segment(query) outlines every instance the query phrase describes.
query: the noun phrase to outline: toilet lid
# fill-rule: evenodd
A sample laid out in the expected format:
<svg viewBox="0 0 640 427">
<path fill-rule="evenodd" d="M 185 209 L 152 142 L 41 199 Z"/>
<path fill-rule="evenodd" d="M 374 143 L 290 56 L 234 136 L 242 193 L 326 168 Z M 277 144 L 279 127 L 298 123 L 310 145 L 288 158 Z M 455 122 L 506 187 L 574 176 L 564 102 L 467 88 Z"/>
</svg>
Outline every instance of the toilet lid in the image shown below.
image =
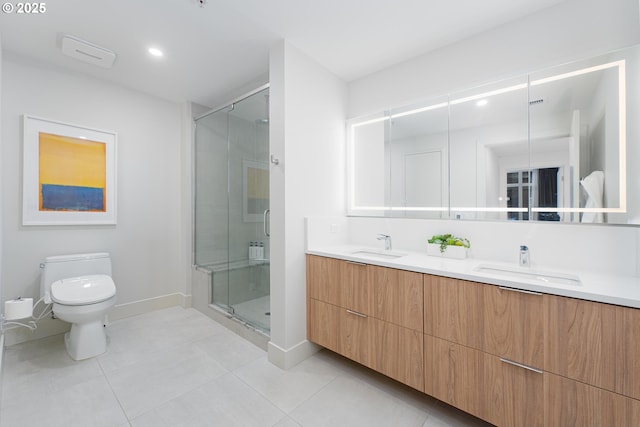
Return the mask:
<svg viewBox="0 0 640 427">
<path fill-rule="evenodd" d="M 51 296 L 53 301 L 60 304 L 69 305 L 80 305 L 96 303 L 106 300 L 114 296 L 116 292 L 115 284 L 110 276 L 106 275 L 88 275 L 64 279 L 53 282 L 51 286 Z"/>
</svg>

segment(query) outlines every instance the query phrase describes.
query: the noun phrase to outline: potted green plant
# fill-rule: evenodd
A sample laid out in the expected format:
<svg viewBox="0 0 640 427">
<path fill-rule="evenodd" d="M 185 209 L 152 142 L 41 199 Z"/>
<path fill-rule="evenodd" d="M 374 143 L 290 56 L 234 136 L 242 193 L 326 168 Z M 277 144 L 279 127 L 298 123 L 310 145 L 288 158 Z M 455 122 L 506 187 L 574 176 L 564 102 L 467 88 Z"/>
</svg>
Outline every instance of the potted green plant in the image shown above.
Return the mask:
<svg viewBox="0 0 640 427">
<path fill-rule="evenodd" d="M 463 259 L 467 257 L 467 252 L 471 245 L 469 239 L 457 237 L 451 234 L 443 234 L 441 235 L 435 235 L 430 239 L 428 240 L 427 251 L 428 255 L 440 256 L 452 258 Z"/>
</svg>

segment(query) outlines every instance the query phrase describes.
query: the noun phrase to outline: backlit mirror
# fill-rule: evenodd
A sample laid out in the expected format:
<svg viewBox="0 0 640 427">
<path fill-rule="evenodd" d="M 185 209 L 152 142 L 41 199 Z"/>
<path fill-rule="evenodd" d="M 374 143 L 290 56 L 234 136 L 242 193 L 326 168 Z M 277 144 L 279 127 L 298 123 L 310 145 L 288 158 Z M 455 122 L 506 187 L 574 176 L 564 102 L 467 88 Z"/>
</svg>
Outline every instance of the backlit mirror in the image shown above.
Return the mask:
<svg viewBox="0 0 640 427">
<path fill-rule="evenodd" d="M 588 60 L 556 67 L 420 103 L 348 121 L 348 215 L 431 218 L 626 224 L 638 223 L 640 188 L 640 168 L 626 166 L 640 154 L 636 121 L 627 121 L 628 114 L 638 111 L 639 49 L 635 47 Z"/>
</svg>

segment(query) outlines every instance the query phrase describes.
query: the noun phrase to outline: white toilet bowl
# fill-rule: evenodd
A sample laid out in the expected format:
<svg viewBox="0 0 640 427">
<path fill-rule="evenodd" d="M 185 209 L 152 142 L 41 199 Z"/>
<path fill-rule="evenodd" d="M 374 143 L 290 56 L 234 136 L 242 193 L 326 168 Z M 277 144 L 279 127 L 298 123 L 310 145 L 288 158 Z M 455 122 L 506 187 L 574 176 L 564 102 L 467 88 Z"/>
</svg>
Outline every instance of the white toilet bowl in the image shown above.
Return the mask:
<svg viewBox="0 0 640 427">
<path fill-rule="evenodd" d="M 96 356 L 105 352 L 107 348 L 107 337 L 105 332 L 104 321 L 107 314 L 114 305 L 116 300 L 116 290 L 115 285 L 110 275 L 111 267 L 109 255 L 104 253 L 84 254 L 67 256 L 49 257 L 43 265 L 42 290 L 47 303 L 53 303 L 53 313 L 60 320 L 71 323 L 71 329 L 65 336 L 65 345 L 68 353 L 75 360 L 81 360 Z M 69 276 L 74 273 L 83 275 Z"/>
<path fill-rule="evenodd" d="M 104 329 L 104 318 L 115 303 L 115 286 L 110 276 L 102 275 L 90 275 L 56 281 L 52 284 L 51 295 L 53 302 L 53 311 L 57 318 L 72 324 L 70 332 L 65 334 L 65 345 L 70 356 L 75 360 L 81 360 L 99 355 L 105 352 L 107 347 L 107 338 Z"/>
</svg>

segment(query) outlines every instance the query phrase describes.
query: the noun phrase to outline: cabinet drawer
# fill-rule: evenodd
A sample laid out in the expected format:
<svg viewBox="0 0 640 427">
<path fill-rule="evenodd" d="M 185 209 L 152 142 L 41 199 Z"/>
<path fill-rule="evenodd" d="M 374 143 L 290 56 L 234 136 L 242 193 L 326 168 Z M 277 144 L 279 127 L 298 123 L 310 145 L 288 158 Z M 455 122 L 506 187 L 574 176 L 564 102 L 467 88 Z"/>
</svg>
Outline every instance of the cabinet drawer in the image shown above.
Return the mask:
<svg viewBox="0 0 640 427">
<path fill-rule="evenodd" d="M 372 355 L 373 349 L 372 341 L 373 321 L 374 319 L 364 314 L 348 309 L 340 308 L 339 319 L 339 331 L 338 352 L 343 355 L 368 367 L 373 367 L 372 364 L 373 359 Z"/>
<path fill-rule="evenodd" d="M 590 427 L 594 426 L 623 427 L 636 426 L 640 425 L 640 401 L 576 381 L 551 374 L 545 374 L 545 425 L 569 427 Z"/>
<path fill-rule="evenodd" d="M 345 261 L 340 261 L 340 275 L 339 279 L 341 296 L 341 301 L 340 306 L 362 314 L 371 315 L 372 297 L 371 285 L 369 275 L 369 265 Z"/>
<path fill-rule="evenodd" d="M 469 347 L 481 350 L 483 335 L 483 287 L 488 285 L 437 276 L 425 275 L 424 280 L 424 333 Z"/>
<path fill-rule="evenodd" d="M 423 274 L 376 266 L 370 266 L 370 274 L 373 287 L 373 317 L 404 327 L 423 332 Z"/>
<path fill-rule="evenodd" d="M 307 296 L 314 299 L 339 306 L 341 301 L 340 274 L 340 265 L 342 261 L 334 259 L 311 255 L 306 255 L 307 263 L 306 267 L 307 287 Z"/>
<path fill-rule="evenodd" d="M 484 322 L 483 333 L 483 350 L 488 353 L 502 357 L 527 365 L 542 369 L 544 365 L 544 299 L 542 294 L 530 293 L 497 286 L 483 285 L 483 318 Z"/>
<path fill-rule="evenodd" d="M 424 362 L 423 353 L 424 349 L 422 332 L 407 328 L 401 327 L 392 323 L 374 319 L 373 344 L 373 368 L 379 372 L 420 391 L 424 391 Z"/>
<path fill-rule="evenodd" d="M 336 306 L 320 301 L 313 299 L 308 299 L 307 314 L 307 336 L 308 340 L 334 351 L 339 351 L 339 325 L 340 309 Z"/>
<path fill-rule="evenodd" d="M 438 399 L 469 413 L 492 423 L 498 425 L 503 409 L 500 392 L 499 359 L 474 349 L 427 335 L 425 335 L 425 391 Z"/>
</svg>

